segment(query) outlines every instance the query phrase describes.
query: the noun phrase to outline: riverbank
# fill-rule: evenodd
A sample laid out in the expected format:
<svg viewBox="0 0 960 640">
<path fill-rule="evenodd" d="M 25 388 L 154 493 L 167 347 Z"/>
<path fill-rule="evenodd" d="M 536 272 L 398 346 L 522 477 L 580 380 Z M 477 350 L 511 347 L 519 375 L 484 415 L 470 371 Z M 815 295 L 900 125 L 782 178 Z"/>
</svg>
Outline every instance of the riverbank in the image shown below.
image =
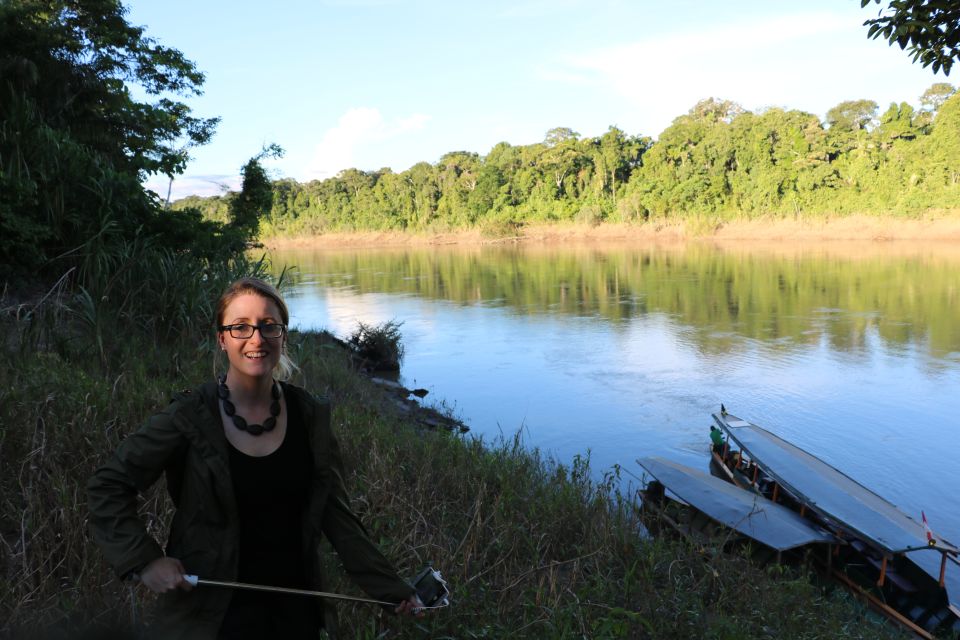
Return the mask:
<svg viewBox="0 0 960 640">
<path fill-rule="evenodd" d="M 693 241 L 708 241 L 721 244 L 766 243 L 805 245 L 828 242 L 921 243 L 960 244 L 960 211 L 931 212 L 921 218 L 863 215 L 839 216 L 816 216 L 801 218 L 768 218 L 733 220 L 705 219 L 673 223 L 616 224 L 586 225 L 579 224 L 527 225 L 515 231 L 492 235 L 478 229 L 432 233 L 400 232 L 340 232 L 304 237 L 272 237 L 261 239 L 265 247 L 281 249 L 304 247 L 369 247 L 447 245 L 478 245 L 508 243 L 538 244 L 587 243 L 648 243 L 669 244 Z"/>
<path fill-rule="evenodd" d="M 413 633 L 420 637 L 651 637 L 780 637 L 891 638 L 900 636 L 838 591 L 821 591 L 803 573 L 777 567 L 767 571 L 715 544 L 695 545 L 679 540 L 648 541 L 642 537 L 632 497 L 618 493 L 615 474 L 594 483 L 586 457 L 560 465 L 523 446 L 520 437 L 492 443 L 444 429 L 428 429 L 397 406 L 394 392 L 370 380 L 327 333 L 292 334 L 290 351 L 300 366 L 295 382 L 334 401 L 334 424 L 340 438 L 354 506 L 385 553 L 409 576 L 431 561 L 451 584 L 453 605 L 418 621 L 381 618 L 366 605 L 341 606 L 342 625 L 346 638 Z M 28 355 L 9 348 L 0 352 L 0 445 L 5 463 L 0 467 L 2 586 L 0 590 L 0 638 L 28 628 L 75 630 L 93 625 L 127 629 L 149 610 L 153 600 L 141 589 L 129 589 L 112 576 L 86 534 L 85 480 L 127 433 L 166 402 L 172 392 L 209 378 L 211 353 L 190 344 L 153 353 L 149 337 L 132 337 L 128 357 L 105 368 L 71 344 Z M 164 539 L 172 508 L 160 482 L 142 504 L 152 535 Z M 328 548 L 326 556 L 332 591 L 356 593 Z M 7 317 L 2 327 L 15 336 L 18 328 Z"/>
</svg>

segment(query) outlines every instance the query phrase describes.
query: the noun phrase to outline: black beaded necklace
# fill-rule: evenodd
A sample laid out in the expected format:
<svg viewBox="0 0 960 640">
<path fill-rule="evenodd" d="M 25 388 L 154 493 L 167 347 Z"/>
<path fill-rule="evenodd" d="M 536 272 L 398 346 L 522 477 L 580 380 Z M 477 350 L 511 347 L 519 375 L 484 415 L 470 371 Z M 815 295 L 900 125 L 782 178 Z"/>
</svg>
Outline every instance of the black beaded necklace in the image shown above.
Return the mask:
<svg viewBox="0 0 960 640">
<path fill-rule="evenodd" d="M 271 392 L 273 400 L 270 407 L 270 416 L 262 424 L 248 424 L 242 416 L 237 415 L 235 406 L 229 399 L 230 392 L 226 384 L 226 376 L 222 375 L 218 380 L 218 395 L 222 402 L 224 411 L 232 420 L 237 429 L 245 431 L 254 436 L 258 436 L 265 432 L 272 431 L 276 425 L 276 421 L 281 412 L 279 387 L 275 381 L 272 385 Z"/>
</svg>

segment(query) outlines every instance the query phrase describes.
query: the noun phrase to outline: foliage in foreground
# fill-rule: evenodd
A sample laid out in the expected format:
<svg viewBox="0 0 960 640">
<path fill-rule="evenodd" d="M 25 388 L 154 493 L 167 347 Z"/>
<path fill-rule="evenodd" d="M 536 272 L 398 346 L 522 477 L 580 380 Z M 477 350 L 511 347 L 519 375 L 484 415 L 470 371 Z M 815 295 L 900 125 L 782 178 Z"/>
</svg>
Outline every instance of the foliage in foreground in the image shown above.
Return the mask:
<svg viewBox="0 0 960 640">
<path fill-rule="evenodd" d="M 136 240 L 167 248 L 183 248 L 182 235 L 210 235 L 220 227 L 201 220 L 196 212 L 163 213 L 155 195 L 146 191 L 139 182 L 150 174 L 179 175 L 188 160 L 186 149 L 209 141 L 218 119 L 196 118 L 181 98 L 199 94 L 204 77 L 178 50 L 161 46 L 124 20 L 125 9 L 115 0 L 69 2 L 62 0 L 11 0 L 0 4 L 0 159 L 0 264 L 26 275 L 40 268 L 48 276 L 82 264 L 104 246 Z M 127 85 L 137 85 L 151 100 L 136 100 Z"/>
<path fill-rule="evenodd" d="M 948 76 L 954 62 L 960 60 L 960 8 L 954 3 L 935 0 L 891 0 L 886 10 L 881 9 L 877 18 L 866 20 L 863 25 L 869 26 L 868 37 L 875 39 L 882 36 L 891 45 L 896 44 L 902 49 L 908 49 L 914 63 L 921 62 L 923 67 L 931 66 L 934 74 L 941 70 Z M 871 0 L 861 0 L 861 7 L 866 7 Z M 873 0 L 877 4 L 882 4 L 882 0 Z"/>
<path fill-rule="evenodd" d="M 243 185 L 223 223 L 204 220 L 197 209 L 171 210 L 141 184 L 149 175 L 177 176 L 187 164 L 190 149 L 208 142 L 219 119 L 195 117 L 184 100 L 200 94 L 205 76 L 178 50 L 163 46 L 126 21 L 126 10 L 118 0 L 5 0 L 0 3 L 0 272 L 0 290 L 13 289 L 25 297 L 61 278 L 58 287 L 89 297 L 90 312 L 106 309 L 119 316 L 130 296 L 145 295 L 132 273 L 179 270 L 179 276 L 215 270 L 237 257 L 258 229 L 260 215 L 271 206 L 272 188 L 259 160 L 283 153 L 277 145 L 268 145 L 242 167 Z"/>
<path fill-rule="evenodd" d="M 374 537 L 407 576 L 431 560 L 453 587 L 453 606 L 418 620 L 382 618 L 366 605 L 340 606 L 345 637 L 431 637 L 836 638 L 883 638 L 897 635 L 837 594 L 823 594 L 802 575 L 759 568 L 743 558 L 675 541 L 644 541 L 630 500 L 615 490 L 615 471 L 595 483 L 584 457 L 562 466 L 524 448 L 519 438 L 496 443 L 415 429 L 379 398 L 378 392 L 353 370 L 349 356 L 323 334 L 292 335 L 293 354 L 301 366 L 298 382 L 335 400 L 334 420 L 343 446 L 355 506 Z M 212 351 L 206 347 L 164 351 L 135 336 L 108 369 L 72 350 L 37 350 L 26 357 L 7 348 L 0 355 L 0 451 L 5 462 L 0 469 L 0 637 L 32 625 L 74 630 L 95 624 L 126 629 L 149 610 L 149 596 L 123 586 L 112 576 L 86 535 L 85 479 L 121 438 L 179 389 L 212 376 Z M 162 539 L 171 508 L 159 486 L 142 504 L 150 530 Z M 357 593 L 330 559 L 331 589 Z M 8 316 L 1 327 L 10 332 L 17 328 Z"/>
</svg>

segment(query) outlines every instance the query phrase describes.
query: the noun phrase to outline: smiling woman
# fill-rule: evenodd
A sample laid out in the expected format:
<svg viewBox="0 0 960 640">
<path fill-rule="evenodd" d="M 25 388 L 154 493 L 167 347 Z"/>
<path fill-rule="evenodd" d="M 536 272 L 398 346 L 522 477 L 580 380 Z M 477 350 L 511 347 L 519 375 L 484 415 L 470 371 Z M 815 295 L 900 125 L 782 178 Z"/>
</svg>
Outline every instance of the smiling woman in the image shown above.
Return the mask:
<svg viewBox="0 0 960 640">
<path fill-rule="evenodd" d="M 331 430 L 330 403 L 279 379 L 293 367 L 285 354 L 289 313 L 276 288 L 256 278 L 244 278 L 229 286 L 216 305 L 218 342 L 228 359 L 228 371 L 216 381 L 178 395 L 166 410 L 154 416 L 123 442 L 113 457 L 95 473 L 88 485 L 92 535 L 119 576 L 138 577 L 151 590 L 162 595 L 154 635 L 165 638 L 298 638 L 315 637 L 321 625 L 333 636 L 337 626 L 332 609 L 325 610 L 314 600 L 289 595 L 263 594 L 212 588 L 192 592 L 185 575 L 298 589 L 322 589 L 319 567 L 319 543 L 324 535 L 331 541 L 350 576 L 373 598 L 397 603 L 397 613 L 413 613 L 421 604 L 410 585 L 402 579 L 368 537 L 362 524 L 349 505 L 338 444 Z M 177 509 L 164 552 L 137 515 L 137 497 L 156 481 L 165 472 L 168 489 Z"/>
<path fill-rule="evenodd" d="M 228 356 L 229 370 L 226 377 L 238 383 L 244 377 L 246 385 L 254 378 L 262 379 L 282 363 L 280 378 L 287 378 L 294 366 L 286 355 L 286 326 L 289 321 L 289 313 L 285 304 L 272 287 L 267 288 L 262 281 L 252 278 L 246 278 L 235 282 L 219 300 L 216 311 L 219 347 Z"/>
</svg>

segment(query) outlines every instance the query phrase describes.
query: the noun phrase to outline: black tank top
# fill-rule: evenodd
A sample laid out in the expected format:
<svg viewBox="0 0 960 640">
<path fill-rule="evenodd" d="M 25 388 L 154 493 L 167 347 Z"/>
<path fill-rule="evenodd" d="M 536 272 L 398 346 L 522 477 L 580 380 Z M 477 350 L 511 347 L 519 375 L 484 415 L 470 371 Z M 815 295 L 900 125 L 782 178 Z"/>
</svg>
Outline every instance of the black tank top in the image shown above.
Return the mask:
<svg viewBox="0 0 960 640">
<path fill-rule="evenodd" d="M 280 446 L 271 454 L 260 457 L 248 456 L 230 445 L 230 467 L 238 509 L 240 530 L 239 549 L 239 581 L 278 586 L 306 587 L 302 543 L 302 518 L 308 496 L 313 466 L 306 429 L 296 402 L 287 402 L 287 430 Z M 226 428 L 234 428 L 231 423 Z"/>
</svg>

